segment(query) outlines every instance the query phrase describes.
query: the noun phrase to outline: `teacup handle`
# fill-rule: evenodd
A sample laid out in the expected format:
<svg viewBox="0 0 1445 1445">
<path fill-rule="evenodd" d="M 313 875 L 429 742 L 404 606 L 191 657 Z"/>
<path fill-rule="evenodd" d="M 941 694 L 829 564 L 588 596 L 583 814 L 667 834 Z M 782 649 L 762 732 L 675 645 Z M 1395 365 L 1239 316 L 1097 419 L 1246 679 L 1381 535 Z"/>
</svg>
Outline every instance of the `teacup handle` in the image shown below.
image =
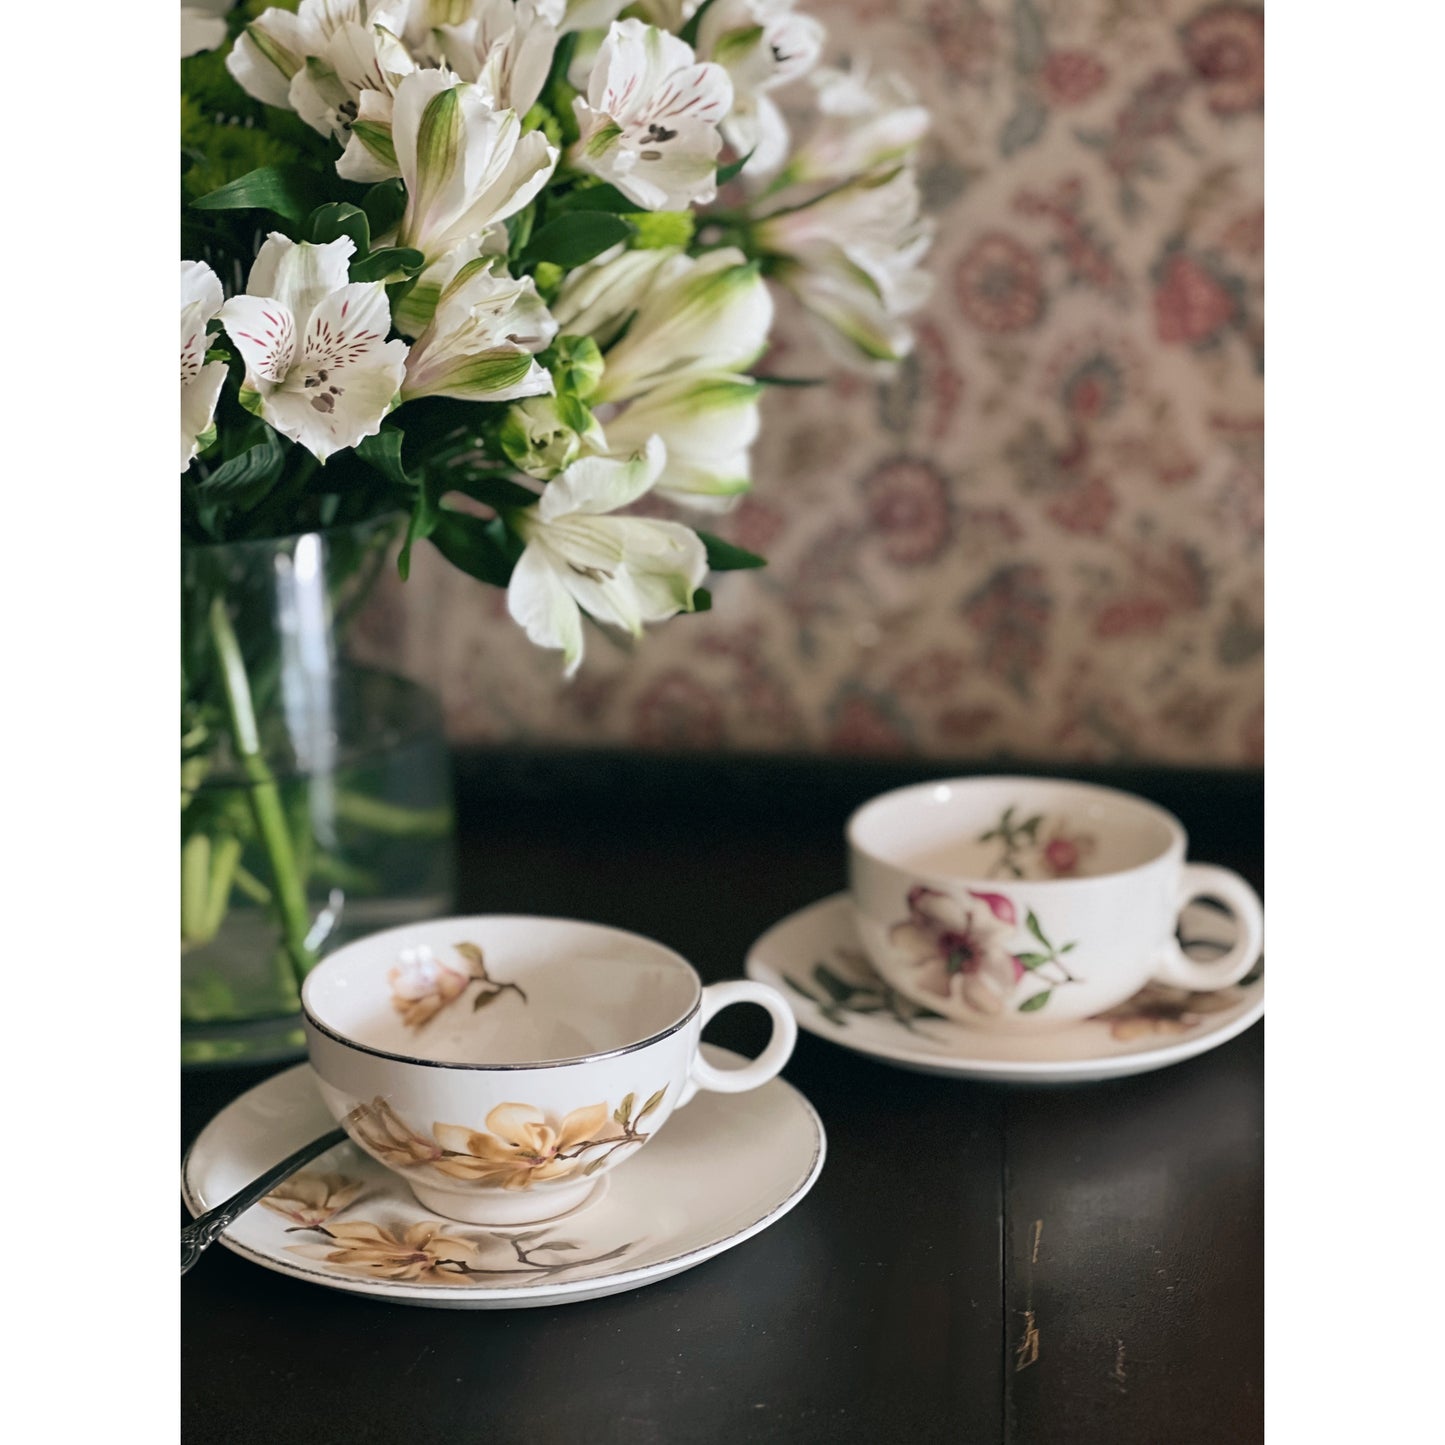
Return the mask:
<svg viewBox="0 0 1445 1445">
<path fill-rule="evenodd" d="M 1235 942 L 1226 954 L 1214 961 L 1200 962 L 1188 957 L 1175 939 L 1170 939 L 1161 953 L 1155 973 L 1157 981 L 1197 991 L 1213 991 L 1229 986 L 1249 972 L 1261 955 L 1263 944 L 1263 904 L 1252 886 L 1236 872 L 1214 865 L 1186 864 L 1183 869 L 1179 901 L 1180 911 L 1192 900 L 1204 896 L 1215 897 L 1228 905 L 1233 913 L 1239 933 Z"/>
<path fill-rule="evenodd" d="M 735 980 L 707 986 L 703 991 L 700 1026 L 704 1027 L 721 1009 L 743 1002 L 757 1003 L 767 1010 L 772 1020 L 772 1033 L 767 1046 L 757 1058 L 737 1069 L 718 1069 L 706 1061 L 699 1053 L 694 1056 L 690 1076 L 676 1107 L 688 1104 L 699 1089 L 728 1093 L 746 1092 L 767 1083 L 779 1073 L 792 1053 L 797 1037 L 797 1022 L 785 998 L 775 988 L 748 980 Z"/>
</svg>

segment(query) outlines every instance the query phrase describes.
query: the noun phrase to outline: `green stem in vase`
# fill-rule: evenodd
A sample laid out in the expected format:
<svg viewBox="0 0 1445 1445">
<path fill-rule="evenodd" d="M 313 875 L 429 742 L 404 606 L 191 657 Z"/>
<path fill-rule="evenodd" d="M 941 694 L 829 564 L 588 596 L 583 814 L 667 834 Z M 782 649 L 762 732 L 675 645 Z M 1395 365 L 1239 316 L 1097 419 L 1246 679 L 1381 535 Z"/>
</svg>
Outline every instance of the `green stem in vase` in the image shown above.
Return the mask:
<svg viewBox="0 0 1445 1445">
<path fill-rule="evenodd" d="M 296 996 L 296 985 L 317 961 L 304 942 L 310 927 L 306 898 L 277 782 L 263 756 L 244 660 L 222 598 L 213 599 L 209 613 L 210 630 L 221 668 L 233 739 L 239 759 L 249 783 L 248 796 L 251 811 L 271 868 L 274 906 L 284 934 L 284 948 L 290 964 L 288 1003 Z"/>
<path fill-rule="evenodd" d="M 445 805 L 429 808 L 412 808 L 390 803 L 349 790 L 339 790 L 335 796 L 335 814 L 341 820 L 391 836 L 442 837 L 449 831 L 452 820 L 452 809 Z"/>
</svg>

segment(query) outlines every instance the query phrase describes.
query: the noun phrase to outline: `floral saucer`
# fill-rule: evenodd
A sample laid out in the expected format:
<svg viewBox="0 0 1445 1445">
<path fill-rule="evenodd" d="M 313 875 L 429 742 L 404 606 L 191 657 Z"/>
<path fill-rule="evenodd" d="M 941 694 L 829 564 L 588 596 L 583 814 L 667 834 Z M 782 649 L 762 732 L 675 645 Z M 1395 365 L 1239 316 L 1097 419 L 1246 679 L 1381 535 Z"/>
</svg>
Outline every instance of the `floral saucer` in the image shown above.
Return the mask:
<svg viewBox="0 0 1445 1445">
<path fill-rule="evenodd" d="M 406 1304 L 473 1309 L 521 1308 L 598 1298 L 670 1277 L 747 1240 L 792 1210 L 816 1181 L 826 1153 L 823 1125 L 810 1104 L 784 1080 L 776 1079 L 750 1092 L 730 1095 L 701 1092 L 642 1153 L 611 1175 L 594 1199 L 554 1220 L 519 1228 L 484 1228 L 441 1219 L 418 1204 L 402 1181 L 348 1142 L 338 1145 L 238 1219 L 220 1238 L 220 1244 L 263 1267 L 320 1285 Z M 309 1065 L 302 1064 L 268 1079 L 223 1109 L 194 1142 L 183 1166 L 182 1195 L 193 1215 L 223 1200 L 283 1157 L 333 1126 Z M 728 1051 L 704 1044 L 703 1055 L 723 1068 L 745 1062 Z"/>
<path fill-rule="evenodd" d="M 844 1047 L 916 1071 L 985 1080 L 1024 1083 L 1086 1082 L 1148 1072 L 1211 1050 L 1250 1027 L 1264 1012 L 1263 964 L 1238 985 L 1205 994 L 1150 983 L 1122 1005 L 1053 1033 L 993 1034 L 947 1021 L 901 997 L 876 974 L 857 940 L 850 897 L 840 893 L 792 914 L 758 939 L 747 958 L 747 976 L 782 989 L 792 1005 L 800 1027 Z M 1227 949 L 1234 930 L 1230 916 L 1197 902 L 1185 909 L 1180 921 L 1181 944 L 1192 957 L 1207 958 Z"/>
</svg>

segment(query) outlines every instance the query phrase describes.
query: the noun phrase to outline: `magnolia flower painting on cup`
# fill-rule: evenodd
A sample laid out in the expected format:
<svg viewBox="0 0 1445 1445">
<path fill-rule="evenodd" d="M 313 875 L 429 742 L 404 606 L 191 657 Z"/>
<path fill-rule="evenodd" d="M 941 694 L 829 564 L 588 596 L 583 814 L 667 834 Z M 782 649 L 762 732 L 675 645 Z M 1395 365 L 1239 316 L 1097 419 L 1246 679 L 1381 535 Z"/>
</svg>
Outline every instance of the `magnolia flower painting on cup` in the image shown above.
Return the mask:
<svg viewBox="0 0 1445 1445">
<path fill-rule="evenodd" d="M 583 662 L 588 623 L 637 638 L 644 626 L 709 606 L 705 574 L 763 562 L 697 528 L 752 487 L 750 453 L 770 377 L 755 370 L 767 355 L 775 285 L 798 298 L 844 361 L 871 367 L 899 360 L 912 345 L 908 318 L 928 295 L 915 153 L 928 122 L 904 80 L 829 54 L 825 23 L 785 0 L 284 0 L 271 6 L 210 0 L 182 8 L 182 530 L 186 542 L 241 542 L 399 511 L 409 518 L 399 564 L 405 576 L 414 545 L 429 539 L 450 563 L 507 593 L 510 616 L 571 675 Z"/>
</svg>

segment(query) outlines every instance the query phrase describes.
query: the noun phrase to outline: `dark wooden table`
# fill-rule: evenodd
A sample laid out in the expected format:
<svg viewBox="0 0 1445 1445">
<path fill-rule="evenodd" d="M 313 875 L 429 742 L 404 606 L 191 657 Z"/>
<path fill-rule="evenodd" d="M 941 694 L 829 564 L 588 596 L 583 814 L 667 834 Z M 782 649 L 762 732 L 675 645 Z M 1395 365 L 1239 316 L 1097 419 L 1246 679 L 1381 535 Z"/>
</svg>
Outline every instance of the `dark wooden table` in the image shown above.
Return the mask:
<svg viewBox="0 0 1445 1445">
<path fill-rule="evenodd" d="M 1263 1024 L 1217 1050 L 1168 1070 L 1113 1082 L 1053 1089 L 975 1084 L 901 1072 L 803 1034 L 785 1075 L 816 1105 L 829 1131 L 829 1161 L 812 1194 L 772 1229 L 694 1270 L 628 1294 L 541 1310 L 463 1313 L 386 1305 L 271 1274 L 216 1247 L 183 1283 L 183 1438 L 192 1445 L 364 1445 L 754 1442 L 1021 1442 L 1036 1445 L 1243 1445 L 1263 1438 Z M 933 765 L 562 757 L 462 759 L 461 909 L 583 917 L 640 931 L 679 949 L 708 981 L 739 975 L 748 944 L 782 915 L 844 886 L 843 821 L 852 806 L 888 786 L 958 772 Z M 1232 865 L 1262 886 L 1262 784 L 1256 775 L 1072 770 L 1156 798 L 1185 821 L 1195 858 Z M 184 1076 L 182 1133 L 187 1144 L 217 1109 L 271 1070 L 234 1068 Z M 766 1034 L 759 1010 L 727 1012 L 706 1037 L 754 1053 Z"/>
</svg>

